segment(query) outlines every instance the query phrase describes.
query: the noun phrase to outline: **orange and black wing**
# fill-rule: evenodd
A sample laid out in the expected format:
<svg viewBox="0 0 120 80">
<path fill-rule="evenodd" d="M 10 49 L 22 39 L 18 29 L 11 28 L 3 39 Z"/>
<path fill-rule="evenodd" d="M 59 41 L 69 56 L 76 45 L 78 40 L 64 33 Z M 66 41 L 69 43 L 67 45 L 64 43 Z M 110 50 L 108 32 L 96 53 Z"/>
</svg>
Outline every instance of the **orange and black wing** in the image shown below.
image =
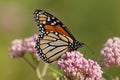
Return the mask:
<svg viewBox="0 0 120 80">
<path fill-rule="evenodd" d="M 68 51 L 72 51 L 76 50 L 84 44 L 78 41 L 76 41 L 76 40 L 72 34 L 68 29 L 62 22 L 52 15 L 47 12 L 43 10 L 35 10 L 34 14 L 35 22 L 36 22 L 39 29 L 40 33 L 36 41 L 36 50 L 39 55 L 41 58 L 43 60 L 48 63 L 50 63 L 54 61 L 55 61 L 60 58 L 62 54 L 66 53 Z"/>
<path fill-rule="evenodd" d="M 43 32 L 52 31 L 57 32 L 66 36 L 68 36 L 74 40 L 75 40 L 74 36 L 72 34 L 64 24 L 58 19 L 52 15 L 47 12 L 43 10 L 37 10 L 39 9 L 35 10 L 34 15 L 35 21 L 37 25 L 40 32 L 40 33 Z"/>
</svg>

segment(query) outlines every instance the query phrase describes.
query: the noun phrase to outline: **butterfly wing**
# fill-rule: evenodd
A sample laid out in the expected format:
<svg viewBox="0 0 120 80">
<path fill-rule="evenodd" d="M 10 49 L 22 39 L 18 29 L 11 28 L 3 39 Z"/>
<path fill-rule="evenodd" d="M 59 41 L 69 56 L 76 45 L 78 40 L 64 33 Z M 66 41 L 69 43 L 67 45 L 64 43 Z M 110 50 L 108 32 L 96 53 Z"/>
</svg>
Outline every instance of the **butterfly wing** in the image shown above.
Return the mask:
<svg viewBox="0 0 120 80">
<path fill-rule="evenodd" d="M 50 32 L 41 33 L 40 32 L 39 37 L 36 42 L 36 46 L 37 52 L 41 58 L 43 60 L 48 63 L 50 63 L 56 60 L 63 54 L 68 51 L 69 51 L 69 44 L 74 42 L 73 41 L 70 37 L 64 35 L 57 32 L 49 31 Z"/>
<path fill-rule="evenodd" d="M 36 22 L 40 32 L 52 31 L 57 32 L 61 34 L 63 34 L 70 37 L 71 37 L 74 41 L 75 39 L 72 34 L 64 24 L 58 19 L 52 15 L 47 12 L 43 10 L 35 10 L 34 14 L 35 22 Z"/>
<path fill-rule="evenodd" d="M 38 39 L 36 41 L 36 50 L 39 55 L 42 59 L 43 60 L 48 63 L 50 63 L 56 60 L 63 54 L 68 51 L 72 51 L 77 50 L 81 45 L 82 47 L 83 43 L 81 43 L 78 41 L 76 41 L 76 40 L 72 34 L 68 29 L 62 22 L 52 15 L 47 12 L 43 10 L 35 10 L 34 14 L 35 22 L 36 22 L 40 32 Z"/>
</svg>

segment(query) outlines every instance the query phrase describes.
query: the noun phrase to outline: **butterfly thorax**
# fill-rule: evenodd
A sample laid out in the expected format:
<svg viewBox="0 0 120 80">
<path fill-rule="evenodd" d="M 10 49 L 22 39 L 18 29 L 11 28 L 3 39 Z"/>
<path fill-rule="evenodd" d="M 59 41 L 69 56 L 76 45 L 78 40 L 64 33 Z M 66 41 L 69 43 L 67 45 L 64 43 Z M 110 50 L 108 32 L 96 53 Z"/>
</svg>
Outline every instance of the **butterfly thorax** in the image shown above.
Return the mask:
<svg viewBox="0 0 120 80">
<path fill-rule="evenodd" d="M 73 51 L 78 49 L 78 48 L 83 46 L 85 44 L 78 41 L 73 41 L 73 42 L 69 44 L 69 51 Z"/>
</svg>

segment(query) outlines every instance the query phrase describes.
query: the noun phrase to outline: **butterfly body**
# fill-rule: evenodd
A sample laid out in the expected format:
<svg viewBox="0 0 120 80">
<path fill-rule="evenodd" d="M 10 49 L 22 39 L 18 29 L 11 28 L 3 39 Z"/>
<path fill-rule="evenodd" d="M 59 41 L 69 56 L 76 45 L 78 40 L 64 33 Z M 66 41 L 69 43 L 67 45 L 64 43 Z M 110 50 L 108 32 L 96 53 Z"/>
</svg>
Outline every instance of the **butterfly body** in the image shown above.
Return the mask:
<svg viewBox="0 0 120 80">
<path fill-rule="evenodd" d="M 43 10 L 35 10 L 34 15 L 35 21 L 37 24 L 38 28 L 40 32 L 40 33 L 37 40 L 36 41 L 36 50 L 39 55 L 41 58 L 43 60 L 48 63 L 50 63 L 60 58 L 62 54 L 66 53 L 68 51 L 72 51 L 76 50 L 84 44 L 76 40 L 72 34 L 68 29 L 62 22 L 52 15 Z"/>
</svg>

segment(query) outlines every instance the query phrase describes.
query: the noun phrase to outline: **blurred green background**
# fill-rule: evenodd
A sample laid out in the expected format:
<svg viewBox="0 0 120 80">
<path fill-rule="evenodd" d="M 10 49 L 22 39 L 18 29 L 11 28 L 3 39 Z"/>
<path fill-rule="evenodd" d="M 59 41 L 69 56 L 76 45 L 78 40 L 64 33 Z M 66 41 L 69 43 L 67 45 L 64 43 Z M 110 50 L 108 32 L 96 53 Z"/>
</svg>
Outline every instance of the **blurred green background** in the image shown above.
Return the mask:
<svg viewBox="0 0 120 80">
<path fill-rule="evenodd" d="M 86 55 L 94 60 L 98 60 L 100 53 L 99 55 L 101 48 L 102 50 L 103 44 L 108 40 L 106 39 L 114 37 L 116 36 L 120 37 L 120 0 L 70 0 L 35 0 L 37 1 L 31 0 L 4 0 L 0 0 L 0 55 L 0 80 L 36 80 L 36 75 L 35 77 L 34 73 L 28 64 L 22 59 L 10 59 L 8 55 L 9 51 L 9 47 L 11 46 L 11 41 L 15 39 L 26 38 L 24 37 L 29 37 L 38 32 L 35 22 L 34 23 L 33 13 L 35 9 L 42 9 L 47 11 L 54 15 L 62 21 L 70 30 L 76 38 L 76 39 L 85 43 L 95 51 L 95 54 L 87 53 Z M 119 76 L 120 78 L 120 68 L 112 67 L 108 70 L 105 70 L 108 74 L 114 76 L 112 77 Z"/>
</svg>

